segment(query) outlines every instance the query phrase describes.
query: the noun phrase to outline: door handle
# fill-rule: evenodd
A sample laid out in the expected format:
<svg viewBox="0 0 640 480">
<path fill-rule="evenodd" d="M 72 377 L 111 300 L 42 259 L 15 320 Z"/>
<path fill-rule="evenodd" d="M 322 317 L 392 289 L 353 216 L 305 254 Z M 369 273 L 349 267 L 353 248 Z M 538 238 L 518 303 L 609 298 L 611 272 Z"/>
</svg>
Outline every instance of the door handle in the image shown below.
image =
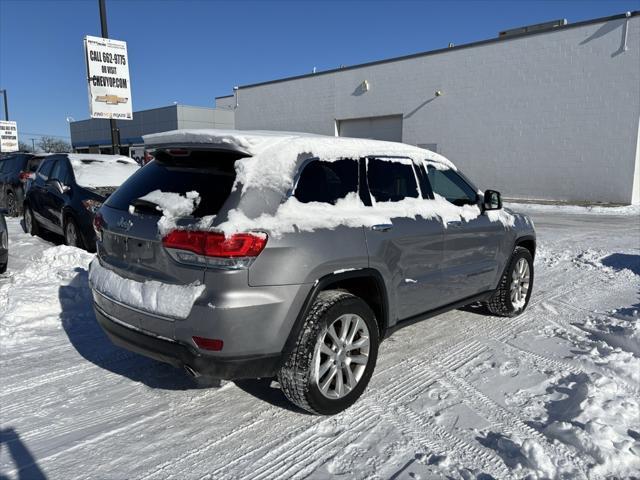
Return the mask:
<svg viewBox="0 0 640 480">
<path fill-rule="evenodd" d="M 384 232 L 392 229 L 394 225 L 390 224 L 376 224 L 371 227 L 371 229 L 375 231 L 379 231 Z"/>
<path fill-rule="evenodd" d="M 462 226 L 462 222 L 460 221 L 448 221 L 446 225 L 454 228 L 459 228 Z"/>
</svg>

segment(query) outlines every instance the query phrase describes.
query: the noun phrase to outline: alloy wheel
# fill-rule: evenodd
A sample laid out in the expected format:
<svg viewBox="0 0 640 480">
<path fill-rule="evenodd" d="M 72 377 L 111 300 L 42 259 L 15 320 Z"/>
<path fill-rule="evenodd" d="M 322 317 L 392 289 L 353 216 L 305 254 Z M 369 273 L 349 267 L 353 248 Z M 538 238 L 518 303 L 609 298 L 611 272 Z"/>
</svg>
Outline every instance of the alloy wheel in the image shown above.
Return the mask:
<svg viewBox="0 0 640 480">
<path fill-rule="evenodd" d="M 368 364 L 370 346 L 369 331 L 365 321 L 357 314 L 344 314 L 333 321 L 326 330 L 321 333 L 316 344 L 313 360 L 314 373 L 313 378 L 322 395 L 333 400 L 341 398 L 345 396 L 354 389 L 362 377 Z"/>
<path fill-rule="evenodd" d="M 512 273 L 512 277 L 510 289 L 510 296 L 511 302 L 514 308 L 519 309 L 525 305 L 530 283 L 530 269 L 529 264 L 525 258 L 520 258 L 516 264 Z"/>
<path fill-rule="evenodd" d="M 15 196 L 13 194 L 9 194 L 7 200 L 7 208 L 9 216 L 13 217 L 18 215 L 17 214 L 17 208 Z"/>
</svg>

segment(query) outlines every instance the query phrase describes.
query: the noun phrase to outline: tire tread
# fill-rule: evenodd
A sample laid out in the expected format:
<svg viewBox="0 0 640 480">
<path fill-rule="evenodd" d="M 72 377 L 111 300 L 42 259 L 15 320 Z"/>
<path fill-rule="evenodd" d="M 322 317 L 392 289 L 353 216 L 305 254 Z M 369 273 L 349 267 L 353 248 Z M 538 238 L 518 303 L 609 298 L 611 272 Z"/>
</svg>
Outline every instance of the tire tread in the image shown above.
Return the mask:
<svg viewBox="0 0 640 480">
<path fill-rule="evenodd" d="M 278 380 L 282 390 L 287 398 L 297 406 L 313 414 L 321 414 L 308 402 L 308 390 L 309 386 L 308 375 L 311 365 L 316 339 L 323 315 L 332 307 L 340 301 L 350 298 L 357 298 L 349 292 L 338 290 L 327 290 L 319 293 L 304 321 L 302 329 L 294 347 L 278 374 Z"/>
<path fill-rule="evenodd" d="M 526 248 L 517 246 L 514 251 L 501 278 L 497 289 L 487 303 L 487 308 L 493 315 L 507 317 L 512 317 L 518 315 L 526 306 L 521 310 L 513 310 L 508 303 L 510 292 L 510 273 L 515 262 L 519 258 L 519 254 L 525 252 L 530 258 L 530 252 Z"/>
</svg>

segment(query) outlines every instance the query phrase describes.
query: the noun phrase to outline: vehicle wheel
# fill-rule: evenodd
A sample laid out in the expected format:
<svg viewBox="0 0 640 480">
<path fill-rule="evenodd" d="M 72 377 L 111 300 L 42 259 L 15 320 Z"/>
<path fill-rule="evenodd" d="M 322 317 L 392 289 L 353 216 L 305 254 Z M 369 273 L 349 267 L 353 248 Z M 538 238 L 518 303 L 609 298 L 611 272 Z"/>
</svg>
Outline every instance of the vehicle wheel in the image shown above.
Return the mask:
<svg viewBox="0 0 640 480">
<path fill-rule="evenodd" d="M 508 266 L 501 279 L 498 287 L 489 301 L 487 305 L 490 312 L 495 315 L 510 317 L 518 315 L 524 311 L 529 301 L 532 290 L 534 277 L 533 260 L 530 252 L 526 248 L 520 247 L 516 247 L 509 262 Z"/>
<path fill-rule="evenodd" d="M 39 227 L 34 217 L 31 207 L 28 205 L 26 205 L 24 211 L 24 224 L 26 232 L 31 235 L 39 235 Z"/>
<path fill-rule="evenodd" d="M 368 305 L 361 299 L 347 292 L 335 290 L 327 290 L 319 294 L 305 320 L 300 334 L 295 345 L 278 374 L 278 379 L 285 396 L 293 403 L 303 409 L 315 414 L 328 415 L 337 413 L 351 406 L 363 393 L 370 379 L 376 364 L 379 340 L 378 329 L 374 314 Z"/>
<path fill-rule="evenodd" d="M 5 264 L 0 264 L 0 274 L 4 274 L 6 272 L 8 263 L 3 263 Z"/>
<path fill-rule="evenodd" d="M 64 231 L 64 237 L 66 245 L 75 247 L 80 248 L 84 248 L 82 238 L 79 230 L 75 221 L 71 216 L 67 216 L 65 220 Z"/>
<path fill-rule="evenodd" d="M 16 198 L 14 193 L 10 192 L 7 195 L 7 205 L 8 215 L 11 217 L 16 217 L 19 215 L 19 211 Z"/>
</svg>

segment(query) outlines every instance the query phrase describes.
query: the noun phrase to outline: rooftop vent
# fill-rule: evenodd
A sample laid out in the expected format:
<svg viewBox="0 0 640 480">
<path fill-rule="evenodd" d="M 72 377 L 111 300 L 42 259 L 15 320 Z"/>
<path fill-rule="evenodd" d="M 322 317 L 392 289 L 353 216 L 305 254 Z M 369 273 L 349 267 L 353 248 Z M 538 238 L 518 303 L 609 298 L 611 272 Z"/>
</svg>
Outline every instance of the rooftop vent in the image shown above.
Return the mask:
<svg viewBox="0 0 640 480">
<path fill-rule="evenodd" d="M 516 35 L 533 32 L 540 32 L 553 29 L 558 27 L 567 25 L 567 19 L 559 19 L 551 21 L 527 26 L 515 28 L 499 32 L 499 37 L 504 37 Z"/>
</svg>

